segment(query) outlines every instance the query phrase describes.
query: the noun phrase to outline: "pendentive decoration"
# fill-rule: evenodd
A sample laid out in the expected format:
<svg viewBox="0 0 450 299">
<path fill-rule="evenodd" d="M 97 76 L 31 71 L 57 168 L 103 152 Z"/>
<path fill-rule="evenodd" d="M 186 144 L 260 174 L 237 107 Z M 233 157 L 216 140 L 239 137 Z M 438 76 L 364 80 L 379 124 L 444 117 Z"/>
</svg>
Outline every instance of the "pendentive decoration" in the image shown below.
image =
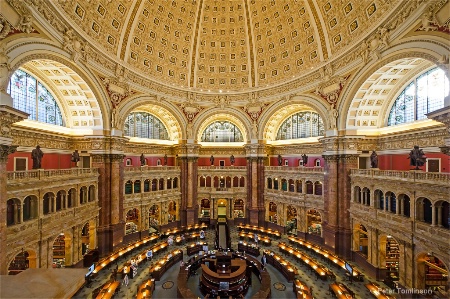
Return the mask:
<svg viewBox="0 0 450 299">
<path fill-rule="evenodd" d="M 136 92 L 132 91 L 130 85 L 126 82 L 128 78 L 127 77 L 128 72 L 127 69 L 119 64 L 117 64 L 114 77 L 99 77 L 105 86 L 111 101 L 113 108 L 115 108 L 127 97 L 135 93 Z"/>
</svg>

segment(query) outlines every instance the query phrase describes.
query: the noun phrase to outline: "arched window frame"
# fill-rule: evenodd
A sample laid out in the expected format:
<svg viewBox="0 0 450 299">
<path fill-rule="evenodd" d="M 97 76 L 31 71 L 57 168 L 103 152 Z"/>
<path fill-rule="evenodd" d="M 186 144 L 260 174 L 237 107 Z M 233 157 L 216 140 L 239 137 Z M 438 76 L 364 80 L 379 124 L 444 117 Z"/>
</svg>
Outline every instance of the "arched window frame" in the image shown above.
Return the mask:
<svg viewBox="0 0 450 299">
<path fill-rule="evenodd" d="M 169 140 L 169 136 L 167 128 L 159 118 L 152 114 L 145 112 L 135 111 L 137 112 L 131 112 L 127 117 L 125 121 L 124 128 L 124 135 L 132 137 L 163 140 Z"/>
<path fill-rule="evenodd" d="M 240 130 L 236 125 L 228 121 L 215 121 L 208 125 L 202 133 L 201 142 L 242 142 L 244 141 L 242 132 Z"/>
<path fill-rule="evenodd" d="M 66 126 L 62 116 L 61 109 L 55 95 L 51 91 L 43 82 L 36 77 L 22 69 L 18 69 L 12 76 L 8 85 L 7 91 L 13 99 L 13 107 L 29 114 L 29 119 L 58 126 Z"/>
<path fill-rule="evenodd" d="M 302 111 L 291 115 L 285 119 L 277 131 L 276 140 L 282 140 L 297 139 L 313 137 L 324 136 L 324 126 L 323 121 L 319 114 L 315 112 L 311 111 Z"/>
<path fill-rule="evenodd" d="M 426 114 L 444 107 L 444 99 L 449 93 L 449 81 L 442 69 L 436 67 L 425 72 L 413 79 L 403 90 L 397 98 L 391 108 L 387 122 L 387 126 L 392 126 L 424 119 L 427 119 Z M 438 84 L 440 79 L 440 85 L 429 85 L 433 82 Z M 430 83 L 430 80 L 436 77 L 440 77 L 435 80 Z M 430 92 L 435 94 L 431 98 Z"/>
</svg>

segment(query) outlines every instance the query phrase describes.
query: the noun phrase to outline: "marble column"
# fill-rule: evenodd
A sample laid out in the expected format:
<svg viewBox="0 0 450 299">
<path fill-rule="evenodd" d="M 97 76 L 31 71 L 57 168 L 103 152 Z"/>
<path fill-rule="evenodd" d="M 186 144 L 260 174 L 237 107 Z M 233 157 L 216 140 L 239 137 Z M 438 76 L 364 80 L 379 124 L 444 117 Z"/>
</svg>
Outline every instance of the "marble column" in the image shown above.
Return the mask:
<svg viewBox="0 0 450 299">
<path fill-rule="evenodd" d="M 13 153 L 17 150 L 17 145 L 12 145 L 13 139 L 11 135 L 12 125 L 13 124 L 22 120 L 28 116 L 28 114 L 22 112 L 0 101 L 0 198 L 3 200 L 0 200 L 0 275 L 6 275 L 7 273 L 8 262 L 7 258 L 8 254 L 6 221 L 8 193 L 7 192 L 7 170 L 6 166 L 8 158 L 8 155 Z M 10 99 L 10 97 L 2 90 L 2 86 L 0 86 L 0 97 Z M 12 98 L 10 103 L 12 106 Z"/>
<path fill-rule="evenodd" d="M 325 247 L 346 258 L 351 258 L 351 220 L 349 212 L 351 197 L 351 192 L 350 169 L 357 169 L 358 154 L 335 154 L 333 155 L 323 155 L 325 162 L 324 189 L 324 211 L 325 216 L 323 222 L 323 235 Z"/>
<path fill-rule="evenodd" d="M 182 144 L 180 147 L 180 153 L 179 158 L 181 161 L 180 165 L 181 171 L 180 183 L 181 201 L 180 221 L 182 226 L 193 225 L 198 223 L 198 182 L 198 158 L 200 146 L 201 145 L 188 143 L 190 144 Z"/>
<path fill-rule="evenodd" d="M 124 197 L 124 173 L 123 154 L 92 154 L 92 167 L 99 170 L 98 188 L 99 204 L 101 208 L 99 218 L 99 225 L 97 229 L 98 245 L 101 257 L 114 251 L 115 247 L 119 246 L 123 239 L 125 232 L 125 224 L 123 207 Z"/>
</svg>

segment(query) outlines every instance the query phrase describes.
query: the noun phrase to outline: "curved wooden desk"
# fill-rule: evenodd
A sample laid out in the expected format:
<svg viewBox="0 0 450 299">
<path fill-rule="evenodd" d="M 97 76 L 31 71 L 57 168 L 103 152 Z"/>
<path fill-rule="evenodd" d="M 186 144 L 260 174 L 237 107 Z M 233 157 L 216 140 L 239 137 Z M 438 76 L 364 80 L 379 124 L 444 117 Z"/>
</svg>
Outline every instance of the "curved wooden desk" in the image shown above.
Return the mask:
<svg viewBox="0 0 450 299">
<path fill-rule="evenodd" d="M 259 290 L 251 297 L 257 299 L 264 298 L 262 299 L 270 298 L 271 292 L 271 280 L 270 275 L 267 271 L 263 271 L 261 264 L 256 258 L 249 256 L 245 256 L 238 254 L 233 254 L 233 256 L 245 261 L 247 266 L 252 266 L 253 273 L 257 276 L 260 282 L 261 286 Z M 192 272 L 191 267 L 197 269 L 201 263 L 214 254 L 210 254 L 203 256 L 199 256 L 195 258 L 191 258 L 188 264 L 181 267 L 179 273 L 177 283 L 177 292 L 178 298 L 198 299 L 198 296 L 194 294 L 192 290 L 188 287 L 187 282 Z"/>
</svg>

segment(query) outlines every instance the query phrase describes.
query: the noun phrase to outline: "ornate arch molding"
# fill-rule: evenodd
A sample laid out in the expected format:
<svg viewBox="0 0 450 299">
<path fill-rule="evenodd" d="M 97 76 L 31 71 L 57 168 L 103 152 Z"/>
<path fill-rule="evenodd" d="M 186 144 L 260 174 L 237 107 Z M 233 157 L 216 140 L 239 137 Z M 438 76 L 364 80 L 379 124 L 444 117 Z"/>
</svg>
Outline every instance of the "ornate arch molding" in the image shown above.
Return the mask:
<svg viewBox="0 0 450 299">
<path fill-rule="evenodd" d="M 193 135 L 195 140 L 201 140 L 201 135 L 208 125 L 217 120 L 225 120 L 229 121 L 237 126 L 241 132 L 243 136 L 244 142 L 248 143 L 250 141 L 252 124 L 249 120 L 247 115 L 237 110 L 233 109 L 227 109 L 227 111 L 223 111 L 223 109 L 212 109 L 201 113 L 197 116 L 192 128 L 194 133 Z"/>
<path fill-rule="evenodd" d="M 327 127 L 329 121 L 327 117 L 327 104 L 321 99 L 315 97 L 298 95 L 292 96 L 288 99 L 284 101 L 280 101 L 268 109 L 261 117 L 260 127 L 264 129 L 259 131 L 259 137 L 264 140 L 271 141 L 275 140 L 278 129 L 282 123 L 288 116 L 301 111 L 305 111 L 305 109 L 316 112 L 320 115 L 324 123 L 325 127 Z"/>
<path fill-rule="evenodd" d="M 63 55 L 64 54 L 58 53 L 62 50 L 56 48 L 54 49 L 49 48 L 47 49 L 42 48 L 40 49 L 32 49 L 32 51 L 27 47 L 21 54 L 11 59 L 11 72 L 10 76 L 20 67 L 26 63 L 36 60 L 52 60 L 66 66 L 77 74 L 87 84 L 94 96 L 98 105 L 98 108 L 101 115 L 102 123 L 96 128 L 105 128 L 109 117 L 107 111 L 110 107 L 110 103 L 108 95 L 104 91 L 104 87 L 100 84 L 99 79 L 93 72 L 82 63 L 76 64 L 68 58 Z M 26 45 L 22 45 L 21 47 L 26 47 Z"/>
<path fill-rule="evenodd" d="M 183 132 L 184 120 L 183 116 L 175 106 L 170 104 L 168 101 L 162 101 L 162 99 L 155 96 L 138 96 L 126 101 L 126 104 L 119 106 L 117 113 L 118 115 L 117 125 L 119 128 L 123 128 L 126 117 L 134 110 L 144 111 L 152 114 L 156 116 L 161 120 L 168 130 L 170 140 L 175 141 L 183 139 Z"/>
<path fill-rule="evenodd" d="M 343 91 L 342 100 L 339 105 L 338 108 L 340 115 L 345 116 L 338 119 L 339 124 L 339 128 L 348 129 L 354 129 L 349 127 L 348 121 L 350 116 L 350 107 L 352 107 L 356 95 L 362 86 L 377 70 L 394 61 L 406 58 L 421 58 L 430 61 L 436 65 L 440 65 L 443 63 L 441 54 L 435 50 L 436 45 L 431 42 L 426 43 L 425 40 L 419 49 L 417 42 L 405 42 L 390 48 L 383 53 L 384 58 L 372 62 L 359 69 L 348 85 Z M 382 111 L 378 117 L 385 115 L 386 111 Z"/>
</svg>

